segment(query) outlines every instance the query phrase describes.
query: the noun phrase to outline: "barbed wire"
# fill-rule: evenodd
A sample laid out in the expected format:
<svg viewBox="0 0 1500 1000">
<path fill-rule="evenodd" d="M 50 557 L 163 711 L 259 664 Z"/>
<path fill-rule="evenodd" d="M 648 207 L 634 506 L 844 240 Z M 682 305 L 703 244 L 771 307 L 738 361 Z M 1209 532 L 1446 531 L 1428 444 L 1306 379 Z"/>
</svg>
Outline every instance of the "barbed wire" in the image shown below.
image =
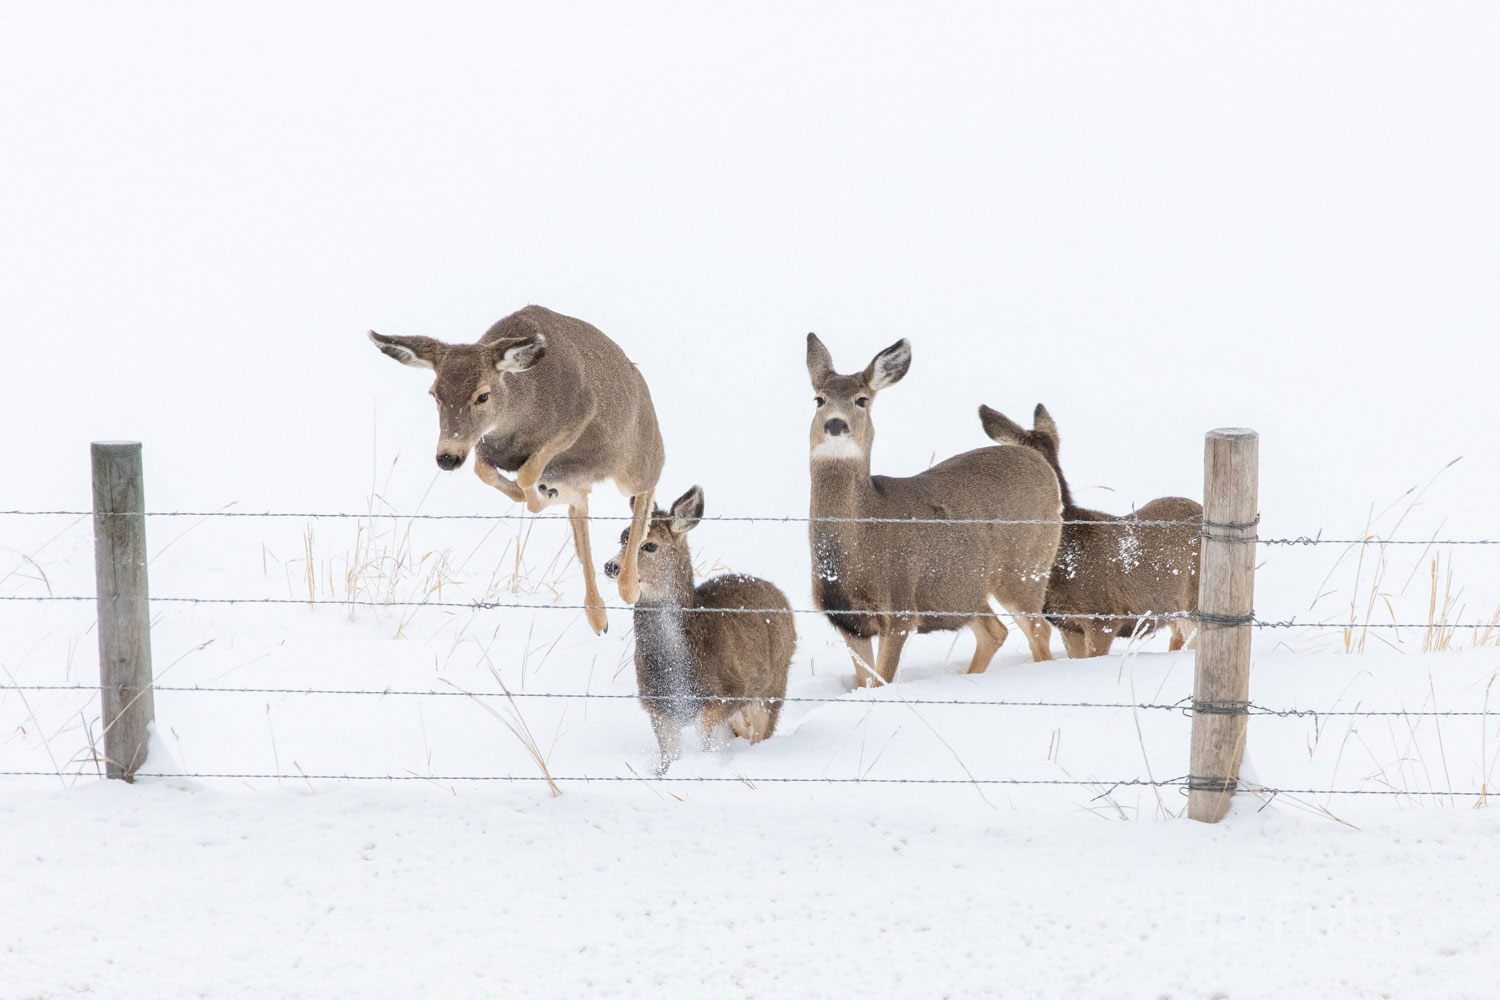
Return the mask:
<svg viewBox="0 0 1500 1000">
<path fill-rule="evenodd" d="M 713 776 L 575 775 L 368 774 L 245 772 L 137 772 L 133 778 L 175 780 L 274 780 L 280 782 L 334 781 L 338 782 L 515 783 L 648 784 L 740 784 L 751 788 L 764 784 L 989 786 L 1034 787 L 1055 786 L 1101 790 L 1094 798 L 1102 798 L 1121 788 L 1177 788 L 1185 795 L 1193 786 L 1189 776 L 1168 779 L 1132 778 L 1113 780 L 997 778 L 937 778 L 717 775 Z M 1418 790 L 1329 788 L 1280 788 L 1239 783 L 1239 790 L 1262 795 L 1436 797 L 1488 799 L 1489 790 Z M 104 778 L 79 771 L 0 770 L 0 777 L 57 777 Z"/>
<path fill-rule="evenodd" d="M 1500 622 L 1458 623 L 1375 623 L 1307 622 L 1290 619 L 1276 621 L 1244 616 L 1227 616 L 1197 611 L 1120 614 L 1060 612 L 1006 612 L 1004 616 L 1020 619 L 1165 622 L 1175 620 L 1186 620 L 1214 626 L 1231 627 L 1241 625 L 1259 628 L 1354 629 L 1485 629 L 1500 632 Z M 597 606 L 579 604 L 472 601 L 411 601 L 323 598 L 225 598 L 169 596 L 149 596 L 146 603 L 222 605 L 331 606 L 343 607 L 460 609 L 475 611 L 498 610 L 532 610 L 587 611 Z M 737 614 L 763 616 L 796 615 L 839 616 L 996 618 L 994 611 L 926 610 L 827 610 L 811 608 L 733 608 L 687 607 L 665 604 L 640 604 L 616 609 L 600 604 L 601 609 L 666 614 Z M 0 602 L 96 602 L 96 595 L 45 595 L 0 595 Z M 123 595 L 118 600 L 131 600 Z"/>
<path fill-rule="evenodd" d="M 1186 700 L 1171 704 L 1157 703 L 1031 701 L 990 699 L 932 698 L 913 698 L 881 699 L 844 696 L 787 696 L 771 699 L 746 696 L 682 695 L 648 695 L 608 692 L 476 692 L 455 688 L 450 690 L 426 689 L 233 687 L 186 685 L 150 685 L 149 691 L 178 693 L 399 697 L 427 697 L 631 701 L 683 701 L 726 704 L 771 701 L 790 703 L 868 705 L 943 705 L 985 707 L 1179 710 L 1188 706 Z M 34 684 L 0 684 L 0 691 L 99 691 L 98 685 L 74 684 L 56 685 Z M 135 686 L 123 685 L 118 688 L 123 692 L 141 690 Z"/>
<path fill-rule="evenodd" d="M 604 605 L 470 601 L 379 601 L 363 599 L 309 598 L 222 598 L 171 596 L 149 596 L 146 603 L 174 603 L 224 605 L 254 604 L 357 607 L 434 608 L 478 610 L 548 610 L 585 611 L 598 607 L 604 610 L 612 610 Z M 684 607 L 673 604 L 643 604 L 617 609 L 661 614 L 733 614 L 763 616 L 797 615 L 865 615 L 876 614 L 887 617 L 911 617 L 928 616 L 984 618 L 996 617 L 993 611 L 892 610 L 879 612 L 856 610 L 827 612 L 819 609 L 764 607 L 739 608 Z M 1039 618 L 1060 617 L 1114 621 L 1196 619 L 1197 612 L 1172 612 L 1133 614 L 1072 613 L 1055 615 L 1039 612 L 1005 612 L 1012 617 Z M 59 601 L 68 602 L 96 601 L 94 595 L 0 595 L 0 601 L 35 602 Z M 136 599 L 120 595 L 117 600 Z"/>
<path fill-rule="evenodd" d="M 231 694 L 396 698 L 417 697 L 619 701 L 623 702 L 664 701 L 730 704 L 772 701 L 794 704 L 834 704 L 863 708 L 878 706 L 936 706 L 1176 711 L 1190 718 L 1195 711 L 1224 714 L 1291 718 L 1378 717 L 1442 718 L 1459 717 L 1500 718 L 1500 711 L 1479 710 L 1399 709 L 1328 709 L 1274 708 L 1250 702 L 1237 702 L 1224 709 L 1186 696 L 1173 703 L 899 697 L 823 696 L 792 695 L 776 698 L 683 694 L 657 695 L 611 692 L 543 692 L 471 691 L 459 688 L 445 689 L 250 687 L 154 684 L 144 689 L 160 693 Z M 99 692 L 99 684 L 30 684 L 0 683 L 0 692 Z M 119 692 L 134 692 L 143 688 L 120 684 Z"/>
<path fill-rule="evenodd" d="M 378 512 L 171 511 L 115 512 L 84 510 L 38 510 L 0 509 L 0 516 L 44 517 L 49 516 L 84 518 L 94 516 L 169 518 L 312 519 L 439 521 L 526 521 L 542 517 L 528 513 L 482 514 L 437 514 Z M 775 515 L 765 516 L 705 516 L 701 522 L 799 524 L 865 524 L 967 526 L 1022 526 L 1051 525 L 1131 528 L 1148 527 L 1204 527 L 1202 520 L 1139 520 L 1128 514 L 1102 520 L 986 519 L 945 518 L 896 518 Z M 1287 547 L 1327 545 L 1462 546 L 1500 545 L 1500 539 L 1390 539 L 1371 536 L 1356 538 L 1324 537 L 1319 534 L 1268 538 L 1205 533 L 1210 540 Z M 632 521 L 631 515 L 589 515 L 583 520 L 622 523 Z M 1213 527 L 1244 530 L 1255 526 L 1259 521 L 1220 525 Z M 560 522 L 568 518 L 560 514 L 551 517 Z"/>
</svg>

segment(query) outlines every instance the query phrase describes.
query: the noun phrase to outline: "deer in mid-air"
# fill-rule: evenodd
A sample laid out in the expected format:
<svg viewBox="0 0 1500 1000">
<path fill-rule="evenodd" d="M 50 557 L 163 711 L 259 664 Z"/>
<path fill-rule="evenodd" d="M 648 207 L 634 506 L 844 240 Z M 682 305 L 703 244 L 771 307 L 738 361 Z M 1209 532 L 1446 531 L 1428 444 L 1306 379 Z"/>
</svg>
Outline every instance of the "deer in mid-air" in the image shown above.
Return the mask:
<svg viewBox="0 0 1500 1000">
<path fill-rule="evenodd" d="M 532 304 L 498 321 L 475 344 L 451 344 L 420 336 L 388 336 L 369 331 L 369 337 L 383 353 L 408 366 L 433 370 L 436 376 L 430 391 L 438 406 L 440 429 L 435 462 L 445 472 L 459 468 L 473 450 L 478 478 L 535 513 L 555 504 L 567 504 L 577 557 L 584 571 L 586 618 L 596 634 L 607 630 L 607 618 L 597 589 L 588 533 L 588 498 L 593 486 L 609 478 L 630 500 L 633 514 L 628 532 L 637 539 L 644 533 L 664 459 L 664 448 L 649 390 L 639 371 L 615 343 L 590 324 Z M 629 548 L 618 582 L 622 599 L 633 604 L 639 591 L 635 547 Z"/>
<path fill-rule="evenodd" d="M 640 595 L 634 614 L 636 674 L 641 701 L 651 718 L 661 754 L 658 773 L 663 773 L 681 753 L 681 730 L 693 721 L 705 746 L 714 727 L 727 721 L 733 732 L 754 744 L 772 735 L 779 717 L 796 639 L 790 603 L 780 589 L 765 580 L 741 574 L 719 574 L 695 586 L 686 534 L 703 518 L 704 500 L 702 489 L 695 485 L 674 503 L 669 512 L 656 511 L 639 547 Z M 628 531 L 621 534 L 622 551 L 605 565 L 606 576 L 618 576 L 632 543 Z"/>
<path fill-rule="evenodd" d="M 985 447 L 954 456 L 912 477 L 871 476 L 872 410 L 877 394 L 902 380 L 910 365 L 910 344 L 904 339 L 877 354 L 861 373 L 837 374 L 826 346 L 814 334 L 808 334 L 806 361 L 815 396 L 815 410 L 810 430 L 812 582 L 815 602 L 851 647 L 858 684 L 869 685 L 892 682 L 908 634 L 971 628 L 977 642 L 969 672 L 983 672 L 1005 639 L 1008 631 L 989 604 L 990 599 L 1013 614 L 1027 635 L 1034 660 L 1049 660 L 1050 628 L 1040 614 L 1059 538 L 1061 498 L 1057 477 L 1044 458 L 1029 448 Z M 1020 525 L 934 521 L 1031 521 Z M 878 657 L 872 652 L 872 638 L 880 638 Z"/>
<path fill-rule="evenodd" d="M 1170 650 L 1180 649 L 1189 641 L 1195 626 L 1191 619 L 1149 617 L 1153 615 L 1192 612 L 1197 610 L 1202 506 L 1182 496 L 1159 498 L 1122 517 L 1076 506 L 1058 461 L 1060 438 L 1055 423 L 1044 406 L 1038 403 L 1029 431 L 988 406 L 980 406 L 980 419 L 987 435 L 997 442 L 1028 447 L 1043 455 L 1053 468 L 1062 491 L 1064 524 L 1056 561 L 1051 572 L 1045 607 L 1050 622 L 1058 627 L 1070 658 L 1107 655 L 1114 638 L 1149 634 L 1165 623 L 1171 628 Z M 1142 616 L 1121 620 L 1081 617 L 1085 615 Z"/>
</svg>

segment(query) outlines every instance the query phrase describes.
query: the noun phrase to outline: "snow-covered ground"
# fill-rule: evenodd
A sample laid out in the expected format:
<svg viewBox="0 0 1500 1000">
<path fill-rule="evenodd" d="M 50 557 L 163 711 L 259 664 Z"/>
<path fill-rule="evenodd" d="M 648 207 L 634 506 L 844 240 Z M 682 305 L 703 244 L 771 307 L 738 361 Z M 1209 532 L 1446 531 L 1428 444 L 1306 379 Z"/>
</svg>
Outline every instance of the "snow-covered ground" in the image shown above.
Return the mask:
<svg viewBox="0 0 1500 1000">
<path fill-rule="evenodd" d="M 151 510 L 517 514 L 470 474 L 439 475 L 427 381 L 372 350 L 365 328 L 466 340 L 528 301 L 589 319 L 622 344 L 651 384 L 668 449 L 663 499 L 701 482 L 711 515 L 805 515 L 809 395 L 801 337 L 816 329 L 846 371 L 903 335 L 915 345 L 911 375 L 879 399 L 874 469 L 899 475 L 985 442 L 974 410 L 982 401 L 1020 418 L 1043 399 L 1061 426 L 1064 465 L 1082 502 L 1118 512 L 1162 494 L 1200 495 L 1202 432 L 1226 423 L 1260 430 L 1262 536 L 1329 536 L 1492 538 L 1500 454 L 1487 413 L 1500 317 L 1500 146 L 1488 122 L 1500 84 L 1500 11 L 1468 3 L 1078 4 L 974 5 L 340 5 L 8 7 L 0 27 L 0 509 L 86 510 L 90 439 L 143 439 Z M 0 997 L 911 996 L 1492 996 L 1498 828 L 1483 796 L 1500 768 L 1500 723 L 1489 711 L 1500 646 L 1460 631 L 1447 652 L 1424 652 L 1425 629 L 1359 633 L 1287 628 L 1258 634 L 1250 697 L 1268 710 L 1250 720 L 1244 777 L 1252 787 L 1212 829 L 1179 818 L 1185 775 L 1193 659 L 1154 637 L 1102 660 L 1032 664 L 1013 638 L 985 676 L 966 677 L 969 636 L 914 638 L 893 688 L 852 693 L 843 645 L 817 615 L 805 615 L 779 735 L 755 748 L 729 740 L 648 781 L 655 743 L 633 693 L 630 616 L 609 591 L 612 629 L 595 638 L 574 610 L 155 604 L 156 746 L 136 787 L 96 781 L 97 669 L 90 602 L 0 602 L 0 771 L 40 772 L 0 782 Z M 577 604 L 582 592 L 560 517 L 497 521 L 157 518 L 148 525 L 154 597 Z M 1350 551 L 1337 547 L 1263 547 L 1255 603 L 1266 620 L 1427 622 L 1433 588 L 1463 622 L 1487 621 L 1500 600 L 1495 546 Z M 88 518 L 0 516 L 0 597 L 92 595 L 93 552 Z M 691 536 L 698 565 L 765 575 L 810 608 L 805 524 L 707 522 Z M 180 774 L 399 776 L 400 781 L 181 778 Z M 564 793 L 552 798 L 515 726 L 529 734 Z M 597 523 L 595 555 L 611 554 L 618 523 Z M 625 514 L 606 486 L 593 513 Z"/>
</svg>

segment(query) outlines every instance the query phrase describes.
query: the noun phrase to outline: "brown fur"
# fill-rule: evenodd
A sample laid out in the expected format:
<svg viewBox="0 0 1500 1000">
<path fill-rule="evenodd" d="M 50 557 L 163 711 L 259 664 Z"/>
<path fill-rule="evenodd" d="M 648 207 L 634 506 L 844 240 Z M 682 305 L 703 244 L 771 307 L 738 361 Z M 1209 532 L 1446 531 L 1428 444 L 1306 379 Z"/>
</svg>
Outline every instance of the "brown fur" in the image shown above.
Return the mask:
<svg viewBox="0 0 1500 1000">
<path fill-rule="evenodd" d="M 704 744 L 713 728 L 727 721 L 736 734 L 756 743 L 772 735 L 780 712 L 796 638 L 790 604 L 781 590 L 765 580 L 739 574 L 721 574 L 695 586 L 686 533 L 700 522 L 703 511 L 703 492 L 696 485 L 674 503 L 670 513 L 655 511 L 639 553 L 641 596 L 635 611 L 635 663 L 641 702 L 651 717 L 661 752 L 659 774 L 681 753 L 681 729 L 695 721 Z M 775 609 L 766 615 L 698 610 L 745 608 Z M 617 575 L 625 550 L 604 567 L 608 577 Z M 708 698 L 756 699 L 715 702 Z M 628 530 L 622 534 L 622 545 L 629 546 Z"/>
<path fill-rule="evenodd" d="M 1183 497 L 1159 498 L 1123 517 L 1076 506 L 1058 462 L 1060 438 L 1049 412 L 1039 404 L 1029 431 L 988 407 L 980 406 L 980 418 L 988 436 L 1000 443 L 1025 445 L 1040 452 L 1054 468 L 1064 497 L 1064 520 L 1084 523 L 1063 525 L 1061 542 L 1047 591 L 1046 613 L 1059 628 L 1071 658 L 1106 655 L 1115 636 L 1147 635 L 1163 625 L 1162 618 L 1122 622 L 1072 617 L 1086 614 L 1139 615 L 1194 611 L 1197 607 L 1201 505 Z M 1173 632 L 1171 649 L 1181 648 L 1192 633 L 1193 623 L 1185 619 L 1166 619 Z M 1191 525 L 1160 526 L 1140 523 L 1150 521 L 1192 521 Z"/>
<path fill-rule="evenodd" d="M 893 681 L 902 646 L 910 633 L 972 629 L 977 643 L 969 672 L 983 672 L 1006 637 L 1007 629 L 990 608 L 990 599 L 1017 615 L 1039 615 L 1059 539 L 1060 488 L 1051 467 L 1030 448 L 988 447 L 954 456 L 911 478 L 870 475 L 871 413 L 876 393 L 905 376 L 911 351 L 904 339 L 876 356 L 862 374 L 838 375 L 822 342 L 808 334 L 808 366 L 817 404 L 810 435 L 812 484 L 810 529 L 815 603 L 847 640 L 861 685 Z M 1049 626 L 1039 617 L 1018 617 L 1036 660 L 1048 659 Z M 923 525 L 933 519 L 1042 521 L 1034 525 Z M 830 523 L 820 518 L 910 520 L 911 524 Z M 870 640 L 879 636 L 878 660 Z"/>
<path fill-rule="evenodd" d="M 631 501 L 635 535 L 643 532 L 664 460 L 664 449 L 649 391 L 638 370 L 615 343 L 588 323 L 536 306 L 529 306 L 495 323 L 474 345 L 449 344 L 426 337 L 369 336 L 382 352 L 408 366 L 433 369 L 436 377 L 430 391 L 439 406 L 438 464 L 447 471 L 459 467 L 474 450 L 476 475 L 534 513 L 558 503 L 568 504 L 577 555 L 584 569 L 589 623 L 599 633 L 608 626 L 597 590 L 587 532 L 588 496 L 594 485 L 610 478 Z M 637 567 L 633 557 L 626 562 L 620 581 L 621 596 L 629 602 L 636 597 Z"/>
</svg>

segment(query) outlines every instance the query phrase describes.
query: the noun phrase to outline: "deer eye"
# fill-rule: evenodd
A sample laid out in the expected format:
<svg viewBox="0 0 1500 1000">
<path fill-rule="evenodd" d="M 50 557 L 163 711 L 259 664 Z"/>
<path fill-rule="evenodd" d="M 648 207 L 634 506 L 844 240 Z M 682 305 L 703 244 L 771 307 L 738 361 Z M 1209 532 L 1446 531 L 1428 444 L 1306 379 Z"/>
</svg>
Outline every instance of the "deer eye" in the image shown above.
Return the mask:
<svg viewBox="0 0 1500 1000">
<path fill-rule="evenodd" d="M 642 545 L 642 550 L 646 552 L 655 552 L 658 548 L 657 544 L 653 542 L 647 542 Z"/>
<path fill-rule="evenodd" d="M 490 397 L 490 393 L 484 392 L 475 397 L 474 401 L 474 405 L 482 405 L 488 401 Z"/>
<path fill-rule="evenodd" d="M 815 402 L 816 406 L 820 408 L 826 404 L 826 398 L 822 396 L 815 396 Z"/>
<path fill-rule="evenodd" d="M 855 400 L 856 407 L 866 408 L 869 401 L 868 397 L 860 397 Z"/>
</svg>

